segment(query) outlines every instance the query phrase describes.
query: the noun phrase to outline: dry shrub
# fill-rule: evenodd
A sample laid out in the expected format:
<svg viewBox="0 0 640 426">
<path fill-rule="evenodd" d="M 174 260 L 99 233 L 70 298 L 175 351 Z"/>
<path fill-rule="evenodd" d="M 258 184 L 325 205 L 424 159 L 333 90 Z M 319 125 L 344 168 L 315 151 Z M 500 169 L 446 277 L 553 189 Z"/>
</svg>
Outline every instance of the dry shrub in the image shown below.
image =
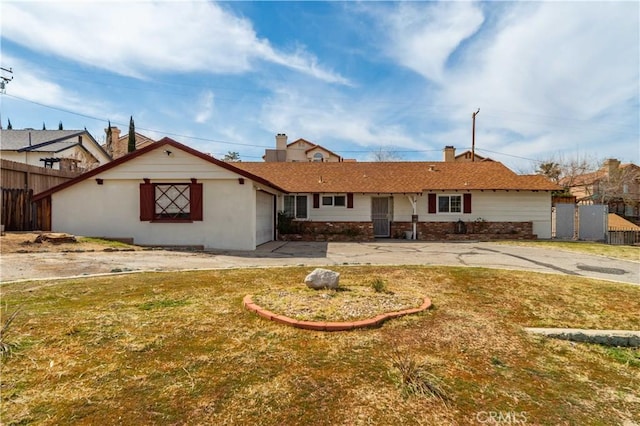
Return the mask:
<svg viewBox="0 0 640 426">
<path fill-rule="evenodd" d="M 20 311 L 21 308 L 19 307 L 6 319 L 0 331 L 0 357 L 4 357 L 10 355 L 11 351 L 17 345 L 14 343 L 6 341 L 6 335 L 11 325 Z"/>
<path fill-rule="evenodd" d="M 442 401 L 445 405 L 449 399 L 442 380 L 427 370 L 427 365 L 419 362 L 409 353 L 400 351 L 396 348 L 391 351 L 390 358 L 392 365 L 400 374 L 400 384 L 404 393 L 414 395 L 418 395 L 437 398 Z"/>
</svg>

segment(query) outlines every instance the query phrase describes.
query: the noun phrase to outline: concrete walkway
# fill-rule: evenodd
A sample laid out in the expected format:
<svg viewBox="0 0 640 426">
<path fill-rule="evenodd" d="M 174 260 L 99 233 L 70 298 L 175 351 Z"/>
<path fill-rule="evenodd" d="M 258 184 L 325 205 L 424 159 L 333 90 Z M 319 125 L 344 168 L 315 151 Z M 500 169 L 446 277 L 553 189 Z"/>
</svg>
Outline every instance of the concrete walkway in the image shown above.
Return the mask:
<svg viewBox="0 0 640 426">
<path fill-rule="evenodd" d="M 4 254 L 1 260 L 0 283 L 20 280 L 78 276 L 133 271 L 160 271 L 283 266 L 384 265 L 441 265 L 495 268 L 581 276 L 640 285 L 640 262 L 629 261 L 560 250 L 484 242 L 445 243 L 382 240 L 374 242 L 362 243 L 271 242 L 261 246 L 255 251 L 231 251 L 183 252 L 160 250 L 125 252 L 25 253 Z"/>
</svg>

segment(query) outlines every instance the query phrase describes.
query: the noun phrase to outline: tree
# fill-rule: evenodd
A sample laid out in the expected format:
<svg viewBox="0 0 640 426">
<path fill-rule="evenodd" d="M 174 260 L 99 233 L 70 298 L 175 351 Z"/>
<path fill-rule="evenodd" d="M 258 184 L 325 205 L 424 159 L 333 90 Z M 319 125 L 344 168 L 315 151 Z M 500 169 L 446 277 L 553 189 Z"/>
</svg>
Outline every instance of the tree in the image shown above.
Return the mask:
<svg viewBox="0 0 640 426">
<path fill-rule="evenodd" d="M 382 148 L 382 147 L 375 151 L 371 155 L 372 161 L 377 162 L 387 162 L 402 161 L 402 155 L 394 150 L 387 148 Z"/>
<path fill-rule="evenodd" d="M 10 130 L 12 129 L 12 125 L 10 119 L 8 119 L 7 129 Z"/>
<path fill-rule="evenodd" d="M 111 128 L 110 120 L 108 120 L 108 126 L 106 132 L 106 150 L 109 156 L 113 157 L 112 131 Z"/>
<path fill-rule="evenodd" d="M 546 177 L 552 181 L 565 187 L 569 188 L 575 185 L 577 178 L 598 169 L 598 162 L 587 157 L 577 157 L 569 159 L 551 157 L 551 158 L 540 161 L 535 171 L 535 173 Z"/>
<path fill-rule="evenodd" d="M 240 156 L 238 152 L 228 151 L 227 155 L 226 153 L 223 160 L 223 161 L 228 162 L 241 162 Z"/>
<path fill-rule="evenodd" d="M 132 152 L 136 150 L 135 129 L 134 121 L 132 115 L 130 118 L 129 128 L 128 141 L 128 153 Z"/>
<path fill-rule="evenodd" d="M 46 126 L 44 122 L 43 123 L 42 130 L 46 130 Z"/>
<path fill-rule="evenodd" d="M 544 176 L 556 183 L 559 183 L 562 173 L 562 169 L 560 164 L 554 161 L 548 161 L 540 164 L 537 168 L 536 173 Z"/>
<path fill-rule="evenodd" d="M 65 130 L 63 129 L 63 125 L 62 121 L 60 121 L 58 126 L 58 130 Z"/>
</svg>

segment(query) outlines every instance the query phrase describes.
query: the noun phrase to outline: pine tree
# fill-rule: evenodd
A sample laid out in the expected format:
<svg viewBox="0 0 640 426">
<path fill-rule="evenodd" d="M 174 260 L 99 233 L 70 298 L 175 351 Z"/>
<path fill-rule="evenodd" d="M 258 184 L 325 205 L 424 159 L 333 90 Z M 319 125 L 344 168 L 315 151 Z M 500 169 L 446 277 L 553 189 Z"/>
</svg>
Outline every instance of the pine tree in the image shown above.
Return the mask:
<svg viewBox="0 0 640 426">
<path fill-rule="evenodd" d="M 61 120 L 59 123 L 58 130 L 63 130 L 63 125 Z"/>
<path fill-rule="evenodd" d="M 113 152 L 112 137 L 113 139 L 111 127 L 110 120 L 108 122 L 108 126 L 106 132 L 106 149 L 109 156 L 113 157 Z"/>
<path fill-rule="evenodd" d="M 43 121 L 43 125 L 42 130 L 46 130 L 46 126 L 44 122 Z"/>
<path fill-rule="evenodd" d="M 10 119 L 8 119 L 8 122 L 7 129 L 10 130 L 12 129 L 12 125 Z"/>
<path fill-rule="evenodd" d="M 129 128 L 128 141 L 128 153 L 132 152 L 136 150 L 135 131 L 135 127 L 133 118 L 131 115 L 130 120 Z"/>
</svg>

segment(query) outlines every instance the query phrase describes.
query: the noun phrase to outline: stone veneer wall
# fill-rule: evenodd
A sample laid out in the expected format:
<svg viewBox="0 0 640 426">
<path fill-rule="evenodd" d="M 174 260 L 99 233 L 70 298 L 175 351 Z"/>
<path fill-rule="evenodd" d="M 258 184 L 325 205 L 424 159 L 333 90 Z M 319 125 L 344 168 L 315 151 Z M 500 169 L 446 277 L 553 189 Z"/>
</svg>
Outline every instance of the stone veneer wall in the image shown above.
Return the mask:
<svg viewBox="0 0 640 426">
<path fill-rule="evenodd" d="M 455 234 L 456 222 L 418 222 L 417 227 L 419 240 L 433 241 L 450 240 L 454 241 L 475 240 L 515 240 L 536 239 L 532 222 L 464 222 L 467 232 L 463 234 Z M 298 228 L 299 232 L 290 234 L 279 234 L 279 240 L 286 241 L 332 241 L 338 242 L 359 241 L 374 241 L 373 226 L 372 222 L 310 222 L 300 221 L 295 223 Z M 412 231 L 412 222 L 391 222 L 391 238 L 404 238 L 405 231 Z"/>
<path fill-rule="evenodd" d="M 536 239 L 537 237 L 533 232 L 533 226 L 532 222 L 464 222 L 466 229 L 465 234 L 459 234 L 455 233 L 456 227 L 456 222 L 419 222 L 417 225 L 418 239 L 431 241 L 442 240 L 500 240 L 508 239 L 513 240 Z M 404 231 L 412 231 L 413 227 L 411 222 L 393 222 L 391 226 L 391 237 L 404 238 Z"/>
<path fill-rule="evenodd" d="M 314 222 L 300 221 L 298 222 L 293 222 L 298 229 L 298 233 L 286 234 L 279 234 L 279 240 L 284 241 L 334 241 L 338 242 L 361 241 L 373 241 L 374 239 L 372 222 Z"/>
</svg>

